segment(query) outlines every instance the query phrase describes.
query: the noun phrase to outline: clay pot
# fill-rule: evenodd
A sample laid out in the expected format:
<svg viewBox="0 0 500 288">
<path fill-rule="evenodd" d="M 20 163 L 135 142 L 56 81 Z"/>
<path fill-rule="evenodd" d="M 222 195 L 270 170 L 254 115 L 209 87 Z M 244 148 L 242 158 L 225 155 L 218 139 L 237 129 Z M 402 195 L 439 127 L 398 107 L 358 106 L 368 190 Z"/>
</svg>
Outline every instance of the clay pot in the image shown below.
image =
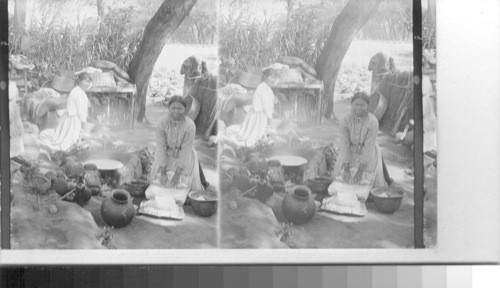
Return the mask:
<svg viewBox="0 0 500 288">
<path fill-rule="evenodd" d="M 285 177 L 283 167 L 281 166 L 281 162 L 278 160 L 273 159 L 273 160 L 268 161 L 269 169 L 268 173 L 270 180 L 271 184 L 282 184 L 284 187 L 285 181 Z"/>
<path fill-rule="evenodd" d="M 83 207 L 90 199 L 92 195 L 91 189 L 83 185 L 79 186 L 81 185 L 77 184 L 77 187 L 75 191 L 75 200 L 77 203 L 79 205 Z"/>
<path fill-rule="evenodd" d="M 285 185 L 281 183 L 276 183 L 272 184 L 272 185 L 275 192 L 283 192 L 285 189 Z"/>
<path fill-rule="evenodd" d="M 221 171 L 219 175 L 220 181 L 220 187 L 222 191 L 225 191 L 229 189 L 233 183 L 233 177 L 230 173 L 222 171 Z"/>
<path fill-rule="evenodd" d="M 114 189 L 111 197 L 106 199 L 102 202 L 101 209 L 101 215 L 106 224 L 113 227 L 118 228 L 125 227 L 131 222 L 135 215 L 135 211 L 134 206 L 130 199 L 130 194 L 126 190 L 120 189 Z"/>
<path fill-rule="evenodd" d="M 60 179 L 62 179 L 66 181 L 67 180 L 67 176 L 62 172 L 58 172 L 57 174 L 57 178 Z"/>
<path fill-rule="evenodd" d="M 64 196 L 70 189 L 68 188 L 70 188 L 68 184 L 65 180 L 61 178 L 56 178 L 58 179 L 53 180 L 52 188 L 56 191 L 55 192 L 61 196 Z"/>
<path fill-rule="evenodd" d="M 92 196 L 92 192 L 90 188 L 89 187 L 85 187 L 84 190 L 84 194 L 82 195 L 84 195 L 83 199 L 84 197 L 84 202 L 86 203 L 90 200 Z"/>
<path fill-rule="evenodd" d="M 252 182 L 250 178 L 250 177 L 235 172 L 233 175 L 233 183 L 238 189 L 239 190 L 243 192 L 251 188 L 252 186 Z"/>
<path fill-rule="evenodd" d="M 92 196 L 97 196 L 101 194 L 101 188 L 96 186 L 93 186 L 89 187 L 91 191 Z"/>
<path fill-rule="evenodd" d="M 85 181 L 87 184 L 87 186 L 100 188 L 101 184 L 100 175 L 96 165 L 91 163 L 87 163 L 84 167 L 84 177 Z"/>
<path fill-rule="evenodd" d="M 255 197 L 260 201 L 263 203 L 264 203 L 272 196 L 274 192 L 274 188 L 273 187 L 269 182 L 265 181 L 262 181 L 258 183 L 256 192 Z"/>
<path fill-rule="evenodd" d="M 294 224 L 298 225 L 306 223 L 312 219 L 316 211 L 316 205 L 313 198 L 311 196 L 311 190 L 306 186 L 299 185 L 295 187 L 293 193 L 289 194 L 283 199 L 282 206 L 283 215 L 287 219 Z"/>
<path fill-rule="evenodd" d="M 56 180 L 57 178 L 57 173 L 53 171 L 49 171 L 44 175 L 52 181 Z"/>
</svg>

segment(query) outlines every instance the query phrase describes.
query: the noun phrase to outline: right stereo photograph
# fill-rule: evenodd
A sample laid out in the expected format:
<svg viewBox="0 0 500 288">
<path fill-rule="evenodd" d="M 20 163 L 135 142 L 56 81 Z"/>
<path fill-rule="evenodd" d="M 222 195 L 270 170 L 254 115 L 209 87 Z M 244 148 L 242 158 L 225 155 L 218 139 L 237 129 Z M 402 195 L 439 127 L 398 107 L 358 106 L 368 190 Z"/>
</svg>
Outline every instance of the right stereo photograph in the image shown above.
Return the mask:
<svg viewBox="0 0 500 288">
<path fill-rule="evenodd" d="M 220 0 L 218 20 L 219 66 L 219 82 L 218 93 L 222 103 L 219 132 L 224 138 L 220 140 L 219 171 L 220 211 L 220 249 L 274 249 L 417 248 L 416 227 L 423 227 L 420 240 L 425 248 L 435 248 L 437 235 L 436 46 L 436 0 L 422 1 L 422 110 L 414 108 L 413 0 L 344 0 L 332 1 L 310 0 L 266 1 Z M 415 188 L 416 170 L 415 162 L 423 162 L 415 156 L 423 157 L 424 178 L 423 187 Z M 423 217 L 416 217 L 416 212 L 415 193 L 423 193 Z M 416 128 L 415 114 L 423 115 L 423 140 Z M 414 145 L 419 141 L 423 142 L 423 151 L 416 153 Z"/>
</svg>

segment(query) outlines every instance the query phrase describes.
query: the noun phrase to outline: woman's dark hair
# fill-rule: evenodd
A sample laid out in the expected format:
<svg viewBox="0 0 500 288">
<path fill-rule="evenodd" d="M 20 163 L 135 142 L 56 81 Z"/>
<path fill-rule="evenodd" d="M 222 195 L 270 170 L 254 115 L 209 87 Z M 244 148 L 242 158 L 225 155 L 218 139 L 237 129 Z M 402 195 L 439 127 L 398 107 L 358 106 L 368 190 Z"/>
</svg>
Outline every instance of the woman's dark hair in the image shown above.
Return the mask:
<svg viewBox="0 0 500 288">
<path fill-rule="evenodd" d="M 276 76 L 278 75 L 276 71 L 275 70 L 271 68 L 268 68 L 264 70 L 262 74 L 262 78 L 263 80 L 267 78 L 268 77 L 272 76 Z"/>
<path fill-rule="evenodd" d="M 168 103 L 168 107 L 170 107 L 172 104 L 177 102 L 178 103 L 182 104 L 185 107 L 183 108 L 187 108 L 187 103 L 185 99 L 181 96 L 174 96 L 172 97 L 171 97 Z"/>
<path fill-rule="evenodd" d="M 356 92 L 351 99 L 351 103 L 353 103 L 356 99 L 360 99 L 364 100 L 368 105 L 370 101 L 370 98 L 367 93 L 363 92 Z"/>
<path fill-rule="evenodd" d="M 92 76 L 88 73 L 87 72 L 83 72 L 79 74 L 77 79 L 79 83 L 83 81 L 89 79 L 87 80 L 92 80 Z"/>
</svg>

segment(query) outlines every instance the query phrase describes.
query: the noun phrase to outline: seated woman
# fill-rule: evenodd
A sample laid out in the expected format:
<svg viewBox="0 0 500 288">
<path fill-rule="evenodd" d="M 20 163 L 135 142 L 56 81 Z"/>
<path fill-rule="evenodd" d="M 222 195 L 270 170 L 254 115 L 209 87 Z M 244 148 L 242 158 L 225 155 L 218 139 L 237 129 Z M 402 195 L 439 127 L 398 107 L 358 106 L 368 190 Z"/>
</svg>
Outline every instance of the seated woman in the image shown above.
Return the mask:
<svg viewBox="0 0 500 288">
<path fill-rule="evenodd" d="M 24 147 L 23 136 L 24 132 L 22 120 L 20 114 L 19 108 L 17 104 L 17 100 L 19 100 L 19 91 L 14 81 L 9 80 L 9 113 L 10 135 L 10 157 L 15 158 L 19 157 L 24 151 Z"/>
<path fill-rule="evenodd" d="M 356 92 L 351 100 L 351 111 L 341 119 L 340 126 L 340 151 L 338 160 L 335 168 L 337 174 L 342 173 L 342 178 L 345 182 L 357 184 L 361 181 L 364 172 L 374 173 L 374 179 L 373 188 L 390 186 L 393 181 L 389 176 L 379 147 L 376 142 L 377 135 L 379 128 L 378 120 L 374 115 L 368 112 L 369 96 L 363 92 Z M 350 167 L 358 167 L 357 171 L 353 177 L 350 171 Z"/>
<path fill-rule="evenodd" d="M 235 125 L 231 126 L 226 129 L 226 135 L 229 140 L 240 146 L 252 147 L 261 139 L 266 136 L 268 123 L 273 119 L 274 105 L 274 94 L 271 88 L 277 81 L 277 74 L 274 69 L 269 68 L 263 71 L 262 82 L 256 89 L 253 98 L 252 106 L 241 125 Z"/>
<path fill-rule="evenodd" d="M 156 180 L 159 170 L 161 174 L 160 179 L 160 184 L 164 186 L 170 185 L 175 187 L 177 185 L 181 175 L 191 177 L 191 186 L 190 191 L 197 190 L 203 190 L 208 186 L 198 161 L 198 156 L 194 147 L 194 143 L 196 128 L 194 122 L 184 114 L 187 104 L 182 96 L 174 96 L 169 101 L 167 115 L 161 119 L 156 130 L 156 155 L 150 178 L 151 183 Z M 170 171 L 176 172 L 169 183 L 167 173 Z"/>
<path fill-rule="evenodd" d="M 40 136 L 41 142 L 53 150 L 57 150 L 66 151 L 79 140 L 82 129 L 86 127 L 89 104 L 89 101 L 85 91 L 91 87 L 92 81 L 90 74 L 84 72 L 79 74 L 77 79 L 78 85 L 72 89 L 68 97 L 66 109 L 58 125 L 55 129 L 47 129 L 41 132 Z"/>
</svg>

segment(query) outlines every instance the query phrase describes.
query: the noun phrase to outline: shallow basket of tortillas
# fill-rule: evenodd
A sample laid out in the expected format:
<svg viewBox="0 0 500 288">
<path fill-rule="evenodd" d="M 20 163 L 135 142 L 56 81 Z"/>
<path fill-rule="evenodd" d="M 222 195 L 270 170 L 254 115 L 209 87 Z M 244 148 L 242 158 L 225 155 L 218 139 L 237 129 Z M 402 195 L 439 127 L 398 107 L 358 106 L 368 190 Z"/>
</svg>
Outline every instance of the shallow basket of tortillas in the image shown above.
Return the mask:
<svg viewBox="0 0 500 288">
<path fill-rule="evenodd" d="M 322 204 L 320 208 L 323 211 L 341 215 L 352 216 L 364 217 L 367 213 L 366 206 L 363 202 L 359 201 L 356 195 L 352 193 L 344 193 L 340 192 L 335 195 L 330 197 L 324 198 Z"/>
</svg>

